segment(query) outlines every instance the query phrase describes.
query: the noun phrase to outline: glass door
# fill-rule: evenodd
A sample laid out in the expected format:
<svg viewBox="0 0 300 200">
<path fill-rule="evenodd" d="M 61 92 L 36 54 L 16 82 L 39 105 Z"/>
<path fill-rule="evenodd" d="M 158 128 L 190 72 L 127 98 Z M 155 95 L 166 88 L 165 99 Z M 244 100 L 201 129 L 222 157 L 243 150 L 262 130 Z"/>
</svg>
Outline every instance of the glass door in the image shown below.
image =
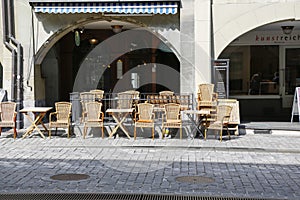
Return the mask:
<svg viewBox="0 0 300 200">
<path fill-rule="evenodd" d="M 282 52 L 281 50 L 282 56 L 279 57 L 282 58 L 281 62 L 280 75 L 279 80 L 280 78 L 280 88 L 282 96 L 282 105 L 287 108 L 292 106 L 295 88 L 300 86 L 300 48 L 299 46 L 295 46 L 291 47 L 292 46 L 285 46 L 287 47 L 282 47 Z"/>
</svg>

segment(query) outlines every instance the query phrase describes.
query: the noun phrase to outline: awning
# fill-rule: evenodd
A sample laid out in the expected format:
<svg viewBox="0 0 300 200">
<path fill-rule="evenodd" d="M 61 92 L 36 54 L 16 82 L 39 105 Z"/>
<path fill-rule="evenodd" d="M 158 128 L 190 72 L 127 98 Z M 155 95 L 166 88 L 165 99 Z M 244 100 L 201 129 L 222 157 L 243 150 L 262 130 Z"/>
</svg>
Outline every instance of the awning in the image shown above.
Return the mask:
<svg viewBox="0 0 300 200">
<path fill-rule="evenodd" d="M 65 2 L 61 3 L 49 2 L 31 2 L 32 7 L 36 13 L 53 13 L 57 14 L 82 13 L 109 13 L 132 14 L 176 14 L 178 10 L 178 1 L 151 1 L 146 2 L 119 2 L 115 3 L 107 2 L 106 3 L 100 2 Z"/>
</svg>

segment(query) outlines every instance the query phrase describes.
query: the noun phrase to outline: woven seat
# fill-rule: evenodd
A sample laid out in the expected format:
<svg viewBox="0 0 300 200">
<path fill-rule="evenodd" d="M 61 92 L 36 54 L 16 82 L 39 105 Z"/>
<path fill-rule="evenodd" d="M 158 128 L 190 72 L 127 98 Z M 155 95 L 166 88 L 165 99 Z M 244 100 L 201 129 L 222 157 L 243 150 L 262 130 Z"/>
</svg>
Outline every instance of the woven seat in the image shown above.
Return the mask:
<svg viewBox="0 0 300 200">
<path fill-rule="evenodd" d="M 0 111 L 0 134 L 1 136 L 2 128 L 5 127 L 9 127 L 13 128 L 14 132 L 13 137 L 15 138 L 17 137 L 16 124 L 16 118 L 17 112 L 15 111 L 16 109 L 16 103 L 14 102 L 1 102 L 0 105 L 1 110 Z"/>
<path fill-rule="evenodd" d="M 84 123 L 84 127 L 83 138 L 85 139 L 88 127 L 100 127 L 102 132 L 102 138 L 104 138 L 104 132 L 103 128 L 104 126 L 103 122 L 104 118 L 104 113 L 101 111 L 102 103 L 98 102 L 89 102 L 87 103 L 86 104 L 86 115 Z"/>
<path fill-rule="evenodd" d="M 228 127 L 230 117 L 232 109 L 232 107 L 227 105 L 218 105 L 217 108 L 216 116 L 215 120 L 210 123 L 205 129 L 204 133 L 204 137 L 206 140 L 207 129 L 221 130 L 220 131 L 220 141 L 222 141 L 223 128 L 226 128 L 230 140 L 230 135 Z"/>
<path fill-rule="evenodd" d="M 49 136 L 51 139 L 51 128 L 56 128 L 56 132 L 57 130 L 57 128 L 67 128 L 67 134 L 69 139 L 70 135 L 70 127 L 71 123 L 70 122 L 71 112 L 71 108 L 72 104 L 69 102 L 56 102 L 55 105 L 56 112 L 54 112 L 50 113 L 49 118 Z"/>
<path fill-rule="evenodd" d="M 178 128 L 180 131 L 180 139 L 182 139 L 182 121 L 180 115 L 180 104 L 170 103 L 169 104 L 165 104 L 165 112 L 162 117 L 162 129 L 164 130 L 167 128 Z"/>
<path fill-rule="evenodd" d="M 152 139 L 154 139 L 154 115 L 153 110 L 154 106 L 153 104 L 145 103 L 141 103 L 137 105 L 138 109 L 138 111 L 139 112 L 135 113 L 135 117 L 136 121 L 135 122 L 134 135 L 134 139 L 136 139 L 136 129 L 137 127 L 141 127 L 152 128 Z"/>
</svg>

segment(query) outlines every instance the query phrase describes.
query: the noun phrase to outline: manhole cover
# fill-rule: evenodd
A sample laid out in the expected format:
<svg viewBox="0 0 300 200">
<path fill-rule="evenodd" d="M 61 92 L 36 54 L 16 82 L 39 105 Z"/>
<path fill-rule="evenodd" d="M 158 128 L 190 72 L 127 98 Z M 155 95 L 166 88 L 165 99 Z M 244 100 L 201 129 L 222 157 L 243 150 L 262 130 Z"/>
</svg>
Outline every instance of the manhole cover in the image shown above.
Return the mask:
<svg viewBox="0 0 300 200">
<path fill-rule="evenodd" d="M 58 175 L 54 175 L 50 177 L 50 178 L 54 180 L 67 181 L 76 181 L 88 179 L 91 176 L 84 174 L 56 174 Z"/>
<path fill-rule="evenodd" d="M 215 180 L 213 178 L 200 176 L 180 176 L 182 177 L 178 177 L 177 176 L 176 181 L 180 182 L 191 183 L 213 183 Z"/>
</svg>

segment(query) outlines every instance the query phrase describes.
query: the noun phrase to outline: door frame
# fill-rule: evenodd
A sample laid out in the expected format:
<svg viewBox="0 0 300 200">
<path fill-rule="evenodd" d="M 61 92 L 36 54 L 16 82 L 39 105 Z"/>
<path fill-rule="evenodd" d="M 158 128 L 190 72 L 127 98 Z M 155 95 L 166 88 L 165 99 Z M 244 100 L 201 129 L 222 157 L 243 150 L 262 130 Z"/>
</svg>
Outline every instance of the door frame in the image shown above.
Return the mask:
<svg viewBox="0 0 300 200">
<path fill-rule="evenodd" d="M 285 72 L 286 66 L 286 50 L 288 49 L 292 49 L 299 48 L 300 50 L 300 46 L 282 45 L 283 46 L 279 46 L 279 77 L 280 93 L 282 100 L 282 107 L 285 108 L 291 108 L 293 103 L 294 94 L 286 94 L 285 80 L 286 70 Z"/>
</svg>

